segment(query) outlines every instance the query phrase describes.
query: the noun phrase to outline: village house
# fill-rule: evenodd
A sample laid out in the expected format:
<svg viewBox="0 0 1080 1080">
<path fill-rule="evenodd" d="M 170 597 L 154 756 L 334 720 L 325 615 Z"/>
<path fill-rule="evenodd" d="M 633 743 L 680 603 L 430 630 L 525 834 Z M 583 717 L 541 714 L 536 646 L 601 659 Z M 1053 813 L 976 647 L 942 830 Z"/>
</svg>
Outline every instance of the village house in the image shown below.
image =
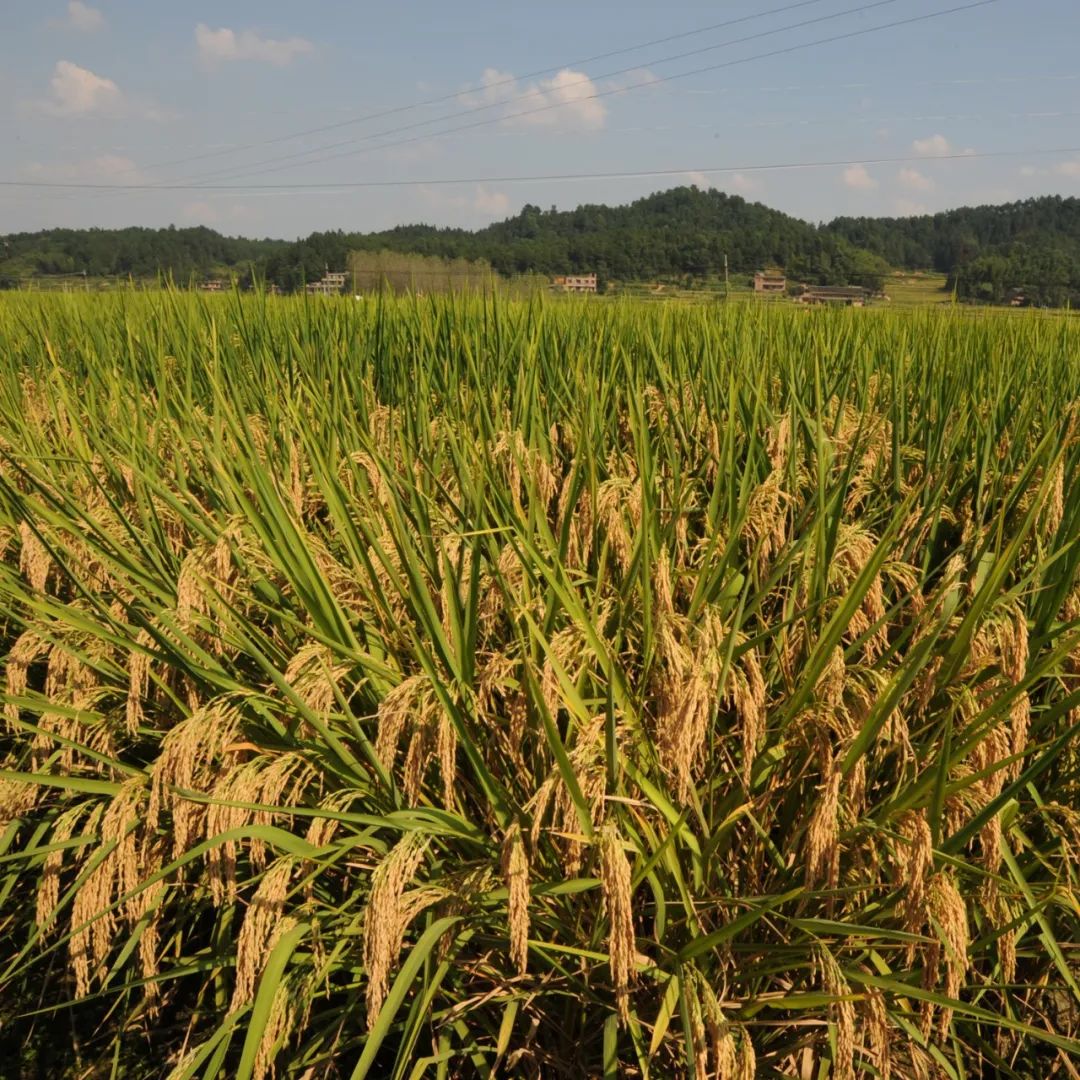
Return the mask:
<svg viewBox="0 0 1080 1080">
<path fill-rule="evenodd" d="M 579 275 L 562 275 L 554 277 L 552 283 L 552 288 L 566 292 L 597 293 L 597 277 L 596 273 Z"/>
<path fill-rule="evenodd" d="M 320 281 L 307 284 L 305 288 L 309 294 L 324 295 L 336 295 L 344 292 L 347 276 L 346 272 L 331 272 L 327 270 Z"/>
<path fill-rule="evenodd" d="M 786 276 L 780 271 L 757 271 L 754 276 L 754 293 L 759 294 L 776 294 L 783 295 L 786 291 L 787 285 Z"/>
<path fill-rule="evenodd" d="M 843 306 L 861 307 L 865 306 L 867 299 L 867 290 L 861 287 L 849 286 L 804 286 L 795 298 L 797 302 L 809 305 L 831 304 Z"/>
</svg>

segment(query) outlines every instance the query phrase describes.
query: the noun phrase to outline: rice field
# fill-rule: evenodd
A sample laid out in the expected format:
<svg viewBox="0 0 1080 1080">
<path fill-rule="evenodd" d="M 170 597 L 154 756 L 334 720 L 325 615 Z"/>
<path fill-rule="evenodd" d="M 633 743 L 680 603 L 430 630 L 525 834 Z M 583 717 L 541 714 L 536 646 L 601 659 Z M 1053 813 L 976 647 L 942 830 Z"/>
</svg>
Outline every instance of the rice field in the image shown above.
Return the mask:
<svg viewBox="0 0 1080 1080">
<path fill-rule="evenodd" d="M 5 1076 L 225 1078 L 694 1077 L 879 1078 L 1077 1077 L 1080 1042 L 1080 546 L 1080 328 L 1067 318 L 932 311 L 900 313 L 448 297 L 331 302 L 167 293 L 0 297 L 0 620 L 4 717 L 0 745 L 0 1052 Z"/>
</svg>

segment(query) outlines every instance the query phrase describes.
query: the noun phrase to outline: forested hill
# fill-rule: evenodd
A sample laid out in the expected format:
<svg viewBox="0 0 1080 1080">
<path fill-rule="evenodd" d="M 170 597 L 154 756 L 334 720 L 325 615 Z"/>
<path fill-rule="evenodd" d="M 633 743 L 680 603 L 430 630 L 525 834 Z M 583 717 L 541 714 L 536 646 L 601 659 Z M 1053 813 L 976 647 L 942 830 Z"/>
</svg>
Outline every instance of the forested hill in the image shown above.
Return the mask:
<svg viewBox="0 0 1080 1080">
<path fill-rule="evenodd" d="M 129 277 L 144 279 L 168 272 L 178 281 L 185 282 L 193 276 L 200 279 L 234 271 L 244 273 L 254 266 L 264 265 L 272 255 L 290 247 L 290 243 L 279 240 L 255 240 L 224 236 L 206 227 L 177 228 L 171 227 L 160 229 L 134 227 L 119 229 L 58 229 L 0 236 L 0 281 L 14 282 L 30 276 L 85 274 L 91 277 Z"/>
<path fill-rule="evenodd" d="M 825 227 L 828 232 L 881 257 L 894 267 L 916 269 L 934 268 L 952 276 L 961 295 L 993 301 L 1002 299 L 1009 289 L 1022 289 L 1034 302 L 1060 304 L 1080 294 L 1080 199 L 1049 196 L 1007 204 L 961 208 L 935 214 L 903 218 L 838 218 Z"/>
<path fill-rule="evenodd" d="M 722 273 L 725 253 L 734 272 L 750 272 L 764 266 L 785 266 L 790 277 L 838 284 L 881 272 L 882 261 L 854 249 L 847 241 L 779 211 L 719 191 L 680 187 L 646 197 L 624 206 L 584 205 L 567 212 L 527 205 L 516 216 L 475 231 L 409 225 L 373 234 L 322 233 L 313 235 L 270 261 L 269 277 L 288 288 L 302 276 L 320 275 L 325 263 L 340 265 L 347 250 L 388 250 L 487 261 L 499 272 L 509 275 L 531 271 L 547 274 L 596 271 L 603 279 L 650 280 L 684 276 L 703 277 Z"/>
<path fill-rule="evenodd" d="M 413 224 L 375 233 L 320 232 L 293 242 L 225 237 L 207 228 L 53 230 L 0 237 L 0 283 L 14 284 L 30 276 L 60 274 L 146 278 L 165 272 L 181 282 L 233 274 L 245 279 L 253 274 L 291 290 L 321 277 L 326 268 L 344 269 L 350 250 L 389 251 L 485 261 L 502 274 L 598 272 L 603 279 L 623 281 L 715 277 L 722 273 L 726 254 L 733 274 L 745 274 L 763 266 L 783 266 L 792 280 L 875 285 L 888 268 L 936 269 L 950 275 L 962 296 L 995 301 L 1020 288 L 1038 304 L 1080 299 L 1080 199 L 1053 196 L 1000 206 L 982 206 L 908 218 L 841 218 L 819 227 L 741 197 L 681 186 L 622 206 L 584 205 L 567 212 L 527 205 L 517 215 L 475 231 Z"/>
</svg>

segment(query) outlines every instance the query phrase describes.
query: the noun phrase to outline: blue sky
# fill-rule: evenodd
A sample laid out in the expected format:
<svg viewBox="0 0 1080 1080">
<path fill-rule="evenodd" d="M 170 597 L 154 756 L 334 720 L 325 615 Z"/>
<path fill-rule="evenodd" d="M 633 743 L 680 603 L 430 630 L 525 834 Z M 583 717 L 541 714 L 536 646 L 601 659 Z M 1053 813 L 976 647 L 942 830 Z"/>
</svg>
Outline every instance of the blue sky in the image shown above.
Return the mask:
<svg viewBox="0 0 1080 1080">
<path fill-rule="evenodd" d="M 120 183 L 140 190 L 0 186 L 0 233 L 56 226 L 206 224 L 229 233 L 294 237 L 320 228 L 373 229 L 409 222 L 475 226 L 510 215 L 526 202 L 564 208 L 587 202 L 620 203 L 681 182 L 718 187 L 816 221 L 842 214 L 902 214 L 1051 193 L 1080 195 L 1080 153 L 1039 153 L 1080 146 L 1080 5 L 1074 0 L 1010 0 L 829 43 L 814 42 L 959 6 L 966 0 L 877 0 L 832 0 L 686 0 L 682 3 L 481 0 L 400 4 L 280 0 L 166 3 L 121 0 L 1 0 L 0 13 L 0 180 L 51 184 Z M 510 183 L 510 176 L 679 170 L 672 176 Z M 756 171 L 751 165 L 900 158 L 881 164 Z M 404 182 L 405 186 L 271 190 L 251 185 Z M 412 108 L 416 102 L 461 93 L 450 101 Z M 582 59 L 618 50 L 618 54 L 586 64 Z M 333 130 L 292 138 L 298 133 L 333 125 Z"/>
</svg>

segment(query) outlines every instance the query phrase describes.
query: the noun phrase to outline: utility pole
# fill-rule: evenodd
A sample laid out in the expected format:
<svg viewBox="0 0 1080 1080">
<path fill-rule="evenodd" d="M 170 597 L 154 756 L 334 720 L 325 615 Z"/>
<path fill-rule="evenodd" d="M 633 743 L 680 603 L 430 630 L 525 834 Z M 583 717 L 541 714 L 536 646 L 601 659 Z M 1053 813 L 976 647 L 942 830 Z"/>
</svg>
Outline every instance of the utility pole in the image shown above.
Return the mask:
<svg viewBox="0 0 1080 1080">
<path fill-rule="evenodd" d="M 726 251 L 724 254 L 724 269 L 725 291 L 725 301 L 729 300 L 729 281 L 728 258 Z"/>
</svg>

